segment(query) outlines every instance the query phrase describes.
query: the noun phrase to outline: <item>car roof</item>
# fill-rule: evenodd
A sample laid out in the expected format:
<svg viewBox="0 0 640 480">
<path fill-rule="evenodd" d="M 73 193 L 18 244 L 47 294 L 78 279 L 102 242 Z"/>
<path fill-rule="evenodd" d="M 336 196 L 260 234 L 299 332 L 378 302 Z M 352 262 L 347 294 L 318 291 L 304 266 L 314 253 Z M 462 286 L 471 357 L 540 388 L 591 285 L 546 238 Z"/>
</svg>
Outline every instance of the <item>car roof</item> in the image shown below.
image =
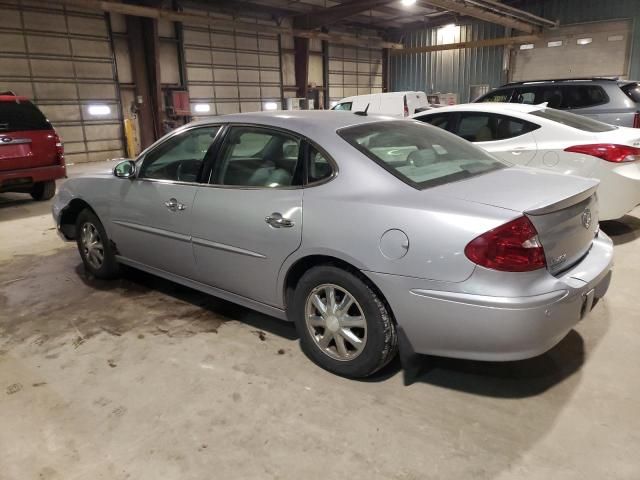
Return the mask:
<svg viewBox="0 0 640 480">
<path fill-rule="evenodd" d="M 24 101 L 28 101 L 28 98 L 23 96 L 5 95 L 0 95 L 0 102 L 14 102 L 16 103 Z"/>
<path fill-rule="evenodd" d="M 279 111 L 232 114 L 206 118 L 194 121 L 189 125 L 200 125 L 216 123 L 235 123 L 268 126 L 286 129 L 311 137 L 320 133 L 334 132 L 341 128 L 368 123 L 383 121 L 399 120 L 395 117 L 380 115 L 357 115 L 351 112 L 343 111 L 320 110 L 318 111 Z"/>
<path fill-rule="evenodd" d="M 446 113 L 444 112 L 467 111 L 477 111 L 481 112 L 485 111 L 489 112 L 504 113 L 507 111 L 522 113 L 528 113 L 545 108 L 546 104 L 535 105 L 515 103 L 489 102 L 485 102 L 481 103 L 472 103 L 441 107 L 427 112 L 421 112 L 415 115 L 416 117 L 424 115 Z"/>
</svg>

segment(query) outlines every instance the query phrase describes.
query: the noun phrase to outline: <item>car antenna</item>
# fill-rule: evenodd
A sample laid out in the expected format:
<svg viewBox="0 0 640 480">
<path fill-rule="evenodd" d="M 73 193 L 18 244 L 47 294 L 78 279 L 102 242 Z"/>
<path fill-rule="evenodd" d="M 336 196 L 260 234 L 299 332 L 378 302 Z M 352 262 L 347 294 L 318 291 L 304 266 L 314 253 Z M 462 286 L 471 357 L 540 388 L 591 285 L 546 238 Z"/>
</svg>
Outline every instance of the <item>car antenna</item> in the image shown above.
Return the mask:
<svg viewBox="0 0 640 480">
<path fill-rule="evenodd" d="M 370 102 L 363 111 L 357 111 L 353 113 L 356 115 L 363 116 L 367 116 L 367 112 L 370 105 Z"/>
</svg>

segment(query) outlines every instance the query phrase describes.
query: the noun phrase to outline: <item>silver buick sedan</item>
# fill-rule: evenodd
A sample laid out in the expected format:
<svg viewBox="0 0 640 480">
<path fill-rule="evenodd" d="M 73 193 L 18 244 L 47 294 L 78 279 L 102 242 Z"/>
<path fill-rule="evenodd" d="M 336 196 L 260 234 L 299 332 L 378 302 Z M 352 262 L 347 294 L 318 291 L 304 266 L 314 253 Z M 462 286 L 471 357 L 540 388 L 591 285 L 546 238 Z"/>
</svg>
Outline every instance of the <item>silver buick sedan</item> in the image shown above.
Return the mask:
<svg viewBox="0 0 640 480">
<path fill-rule="evenodd" d="M 222 116 L 188 124 L 162 138 L 133 161 L 122 161 L 112 172 L 67 180 L 55 199 L 52 213 L 63 238 L 76 241 L 85 268 L 98 279 L 117 276 L 120 264 L 131 266 L 201 291 L 295 323 L 304 353 L 324 369 L 349 377 L 366 377 L 388 363 L 398 351 L 398 334 L 418 353 L 482 360 L 513 360 L 539 355 L 560 341 L 606 292 L 611 277 L 612 241 L 598 228 L 597 181 L 511 166 L 449 133 L 418 122 L 340 112 L 277 112 Z"/>
</svg>

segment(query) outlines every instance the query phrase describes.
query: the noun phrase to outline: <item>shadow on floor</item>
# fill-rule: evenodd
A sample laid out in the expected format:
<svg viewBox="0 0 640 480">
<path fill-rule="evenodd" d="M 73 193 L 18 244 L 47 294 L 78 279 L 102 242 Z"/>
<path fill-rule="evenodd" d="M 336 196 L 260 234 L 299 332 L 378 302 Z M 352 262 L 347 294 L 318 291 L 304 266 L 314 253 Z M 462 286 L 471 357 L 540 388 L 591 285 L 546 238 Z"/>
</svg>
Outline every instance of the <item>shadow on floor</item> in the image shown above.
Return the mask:
<svg viewBox="0 0 640 480">
<path fill-rule="evenodd" d="M 466 360 L 422 355 L 416 355 L 404 371 L 399 357 L 364 382 L 381 382 L 402 372 L 405 384 L 423 383 L 482 396 L 501 398 L 521 398 L 539 395 L 578 371 L 585 361 L 585 350 L 583 338 L 573 329 L 560 343 L 546 353 L 533 358 L 519 361 L 499 362 L 490 362 Z"/>
<path fill-rule="evenodd" d="M 600 225 L 603 231 L 612 238 L 615 245 L 619 245 L 628 243 L 640 237 L 640 219 L 634 216 L 626 215 L 618 220 L 602 221 Z"/>
<path fill-rule="evenodd" d="M 212 313 L 217 317 L 236 320 L 259 330 L 291 340 L 298 339 L 294 324 L 255 311 L 156 276 L 133 268 L 123 267 L 121 278 L 114 281 L 100 280 L 86 274 L 83 263 L 79 263 L 75 269 L 78 276 L 84 284 L 93 289 L 103 290 L 107 291 L 117 289 L 121 289 L 133 296 L 152 290 L 203 309 Z"/>
<path fill-rule="evenodd" d="M 399 355 L 388 365 L 372 376 L 361 381 L 370 382 L 382 382 L 402 373 L 405 385 L 423 383 L 482 396 L 501 398 L 523 398 L 539 395 L 579 371 L 585 360 L 585 350 L 584 339 L 573 329 L 559 344 L 544 354 L 527 360 L 504 362 L 484 362 L 419 355 L 413 356 L 410 364 L 405 369 Z M 88 287 L 98 290 L 108 290 L 119 289 L 127 295 L 135 296 L 150 291 L 154 291 L 205 310 L 217 316 L 240 321 L 258 330 L 292 340 L 298 339 L 294 324 L 268 316 L 132 268 L 124 268 L 122 277 L 115 281 L 104 281 L 88 277 L 81 263 L 76 266 L 76 274 Z"/>
</svg>

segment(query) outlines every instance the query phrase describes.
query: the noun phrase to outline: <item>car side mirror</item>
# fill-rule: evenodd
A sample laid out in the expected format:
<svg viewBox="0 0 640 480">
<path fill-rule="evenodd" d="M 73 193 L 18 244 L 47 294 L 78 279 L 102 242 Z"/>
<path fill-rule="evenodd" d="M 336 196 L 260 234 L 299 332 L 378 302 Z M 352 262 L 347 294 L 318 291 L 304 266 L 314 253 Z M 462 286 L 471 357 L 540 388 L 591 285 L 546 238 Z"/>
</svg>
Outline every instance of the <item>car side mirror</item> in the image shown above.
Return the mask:
<svg viewBox="0 0 640 480">
<path fill-rule="evenodd" d="M 131 160 L 125 160 L 118 163 L 115 167 L 113 171 L 114 176 L 121 178 L 134 178 L 136 169 L 135 162 Z"/>
</svg>

